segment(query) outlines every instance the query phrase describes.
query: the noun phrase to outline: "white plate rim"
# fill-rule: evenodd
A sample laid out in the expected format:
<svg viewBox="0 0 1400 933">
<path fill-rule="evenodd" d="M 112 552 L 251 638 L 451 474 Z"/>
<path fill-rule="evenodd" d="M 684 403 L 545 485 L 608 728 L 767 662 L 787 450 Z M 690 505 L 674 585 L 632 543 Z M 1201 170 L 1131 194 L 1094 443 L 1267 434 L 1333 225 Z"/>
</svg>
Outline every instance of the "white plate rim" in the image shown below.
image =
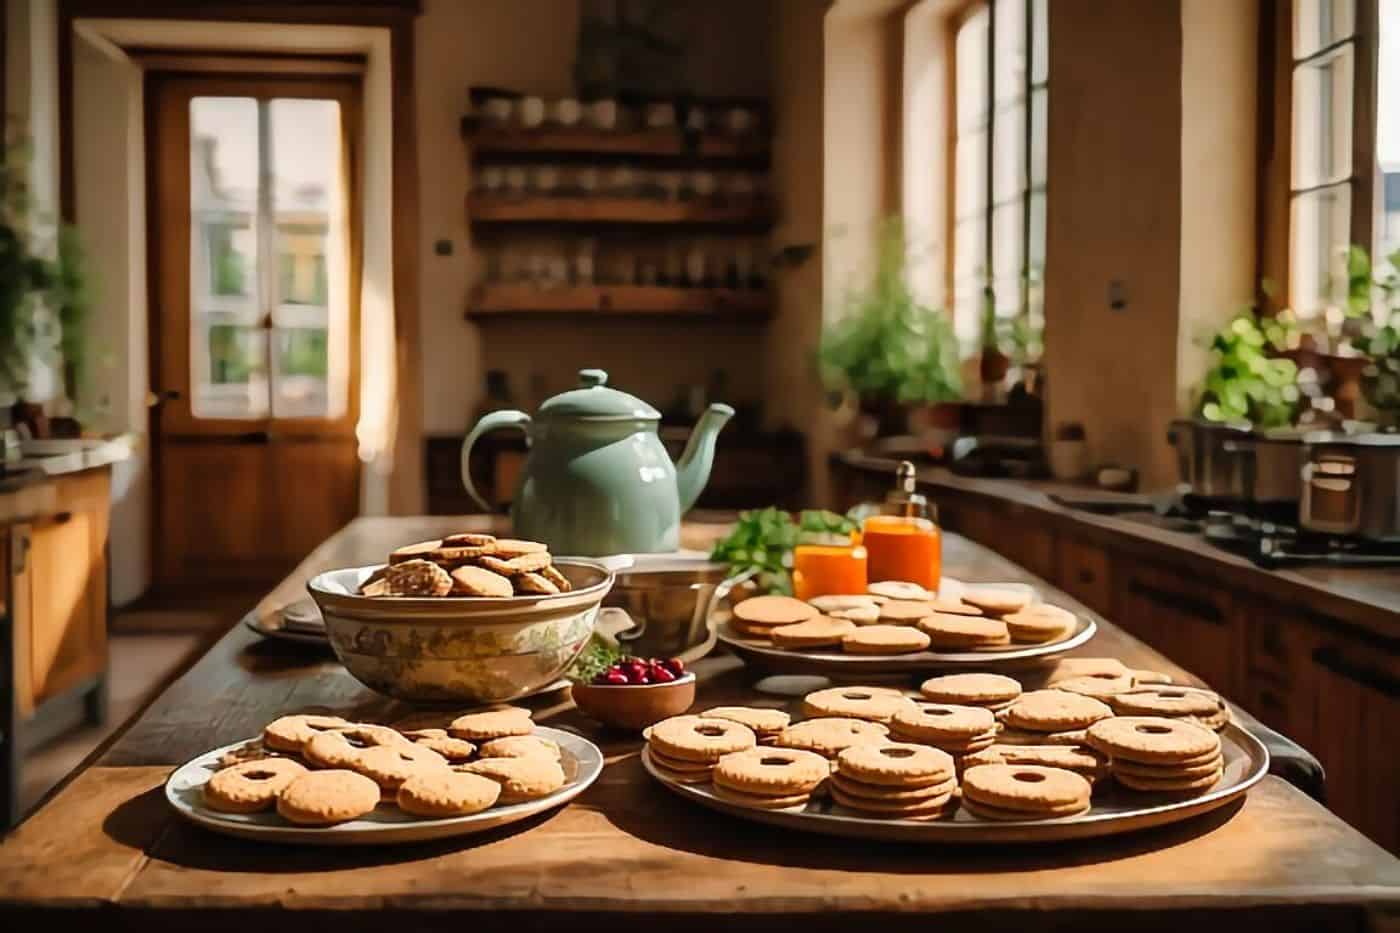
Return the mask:
<svg viewBox="0 0 1400 933">
<path fill-rule="evenodd" d="M 419 842 L 487 831 L 562 806 L 580 795 L 599 778 L 604 766 L 604 755 L 594 743 L 575 733 L 547 726 L 536 726 L 533 733 L 556 743 L 575 760 L 575 779 L 559 791 L 540 799 L 493 808 L 466 816 L 383 822 L 361 819 L 326 827 L 316 827 L 261 823 L 249 818 L 264 817 L 268 814 L 223 814 L 188 802 L 180 795 L 208 780 L 207 766 L 223 754 L 250 741 L 245 739 L 205 752 L 174 769 L 162 788 L 168 803 L 183 819 L 221 834 L 275 843 L 288 842 L 330 845 L 371 845 Z"/>
<path fill-rule="evenodd" d="M 718 798 L 703 785 L 675 783 L 658 772 L 645 746 L 640 754 L 644 769 L 657 781 L 675 794 L 714 810 L 749 820 L 806 832 L 882 841 L 980 844 L 1010 842 L 1048 842 L 1113 835 L 1182 821 L 1224 806 L 1241 797 L 1268 774 L 1270 762 L 1269 750 L 1257 737 L 1233 721 L 1222 731 L 1254 764 L 1244 777 L 1233 783 L 1213 788 L 1204 794 L 1156 803 L 1128 811 L 1107 811 L 1053 819 L 997 822 L 976 820 L 941 820 L 921 821 L 862 817 L 845 813 L 769 810 L 739 806 Z"/>
</svg>

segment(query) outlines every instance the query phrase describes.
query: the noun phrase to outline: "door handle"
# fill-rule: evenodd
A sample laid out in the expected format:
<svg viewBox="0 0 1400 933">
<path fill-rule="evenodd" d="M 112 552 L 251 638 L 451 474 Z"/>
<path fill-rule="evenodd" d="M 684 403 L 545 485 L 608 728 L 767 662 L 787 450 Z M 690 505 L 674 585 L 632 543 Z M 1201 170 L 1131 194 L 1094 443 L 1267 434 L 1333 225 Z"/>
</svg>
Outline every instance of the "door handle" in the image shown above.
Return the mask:
<svg viewBox="0 0 1400 933">
<path fill-rule="evenodd" d="M 167 402 L 177 400 L 182 397 L 180 391 L 172 389 L 168 389 L 158 392 L 148 391 L 146 398 L 146 404 L 148 408 L 155 409 Z"/>
</svg>

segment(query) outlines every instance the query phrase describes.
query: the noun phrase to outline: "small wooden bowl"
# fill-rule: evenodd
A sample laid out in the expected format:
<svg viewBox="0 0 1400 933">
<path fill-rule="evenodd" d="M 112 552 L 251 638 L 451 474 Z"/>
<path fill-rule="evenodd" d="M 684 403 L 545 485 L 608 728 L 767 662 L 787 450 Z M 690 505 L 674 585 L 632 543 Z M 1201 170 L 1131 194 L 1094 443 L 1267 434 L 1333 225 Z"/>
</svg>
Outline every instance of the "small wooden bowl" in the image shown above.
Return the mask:
<svg viewBox="0 0 1400 933">
<path fill-rule="evenodd" d="M 631 685 L 601 685 L 574 683 L 570 687 L 576 707 L 589 717 L 614 728 L 639 731 L 664 719 L 686 712 L 694 702 L 696 690 L 696 680 L 693 673 L 687 672 L 675 681 L 659 684 Z"/>
</svg>

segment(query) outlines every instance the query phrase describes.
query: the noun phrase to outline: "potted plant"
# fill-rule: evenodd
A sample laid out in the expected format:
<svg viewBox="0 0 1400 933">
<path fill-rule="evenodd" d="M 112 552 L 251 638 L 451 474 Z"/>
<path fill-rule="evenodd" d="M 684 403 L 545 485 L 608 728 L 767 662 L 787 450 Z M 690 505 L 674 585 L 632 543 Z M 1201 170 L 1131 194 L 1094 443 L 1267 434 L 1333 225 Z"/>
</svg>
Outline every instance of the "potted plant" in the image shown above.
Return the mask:
<svg viewBox="0 0 1400 933">
<path fill-rule="evenodd" d="M 906 407 L 913 404 L 941 405 L 961 400 L 962 390 L 957 341 L 948 315 L 917 300 L 908 281 L 906 243 L 900 220 L 888 219 L 881 227 L 873 276 L 866 286 L 846 292 L 841 313 L 825 327 L 817 355 L 822 378 L 828 389 L 855 393 L 865 410 L 878 416 L 881 433 L 900 433 L 905 429 Z"/>
<path fill-rule="evenodd" d="M 1206 374 L 1197 407 L 1198 414 L 1208 421 L 1224 423 L 1247 421 L 1259 428 L 1281 427 L 1294 423 L 1302 397 L 1297 384 L 1298 368 L 1292 359 L 1276 354 L 1287 341 L 1289 323 L 1273 318 L 1262 318 L 1252 306 L 1240 312 L 1210 340 L 1210 348 L 1214 356 L 1213 366 Z"/>
<path fill-rule="evenodd" d="M 1360 375 L 1360 392 L 1388 426 L 1400 425 L 1400 309 L 1397 305 L 1397 297 L 1400 293 L 1400 249 L 1386 257 L 1386 273 L 1374 280 L 1382 296 L 1381 313 L 1378 320 L 1367 316 L 1360 335 L 1353 340 L 1354 347 L 1364 354 L 1366 362 Z"/>
<path fill-rule="evenodd" d="M 999 319 L 996 313 L 995 292 L 988 285 L 983 292 L 981 351 L 979 366 L 979 374 L 985 398 L 992 398 L 1008 373 L 1012 360 L 1002 349 L 1004 334 L 1010 324 Z"/>
</svg>

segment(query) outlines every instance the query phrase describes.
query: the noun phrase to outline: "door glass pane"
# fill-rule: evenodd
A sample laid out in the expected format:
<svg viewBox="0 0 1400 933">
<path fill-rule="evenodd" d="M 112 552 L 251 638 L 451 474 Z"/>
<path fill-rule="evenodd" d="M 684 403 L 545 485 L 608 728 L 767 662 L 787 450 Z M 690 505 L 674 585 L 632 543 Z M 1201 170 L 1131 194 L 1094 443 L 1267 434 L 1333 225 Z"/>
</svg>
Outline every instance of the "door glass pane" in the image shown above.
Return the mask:
<svg viewBox="0 0 1400 933">
<path fill-rule="evenodd" d="M 986 206 L 987 164 L 987 131 L 970 131 L 958 138 L 956 146 L 955 189 L 955 219 L 963 220 L 981 213 Z"/>
<path fill-rule="evenodd" d="M 999 316 L 1009 317 L 1018 312 L 1021 306 L 1021 288 L 1024 251 L 1024 201 L 1019 198 L 992 210 L 992 265 L 995 306 Z"/>
<path fill-rule="evenodd" d="M 191 409 L 197 418 L 262 418 L 269 412 L 265 340 L 259 328 L 260 297 L 257 236 L 258 156 L 258 105 L 255 99 L 239 97 L 196 97 L 190 103 L 191 312 Z"/>
<path fill-rule="evenodd" d="M 1030 154 L 1030 178 L 1032 187 L 1046 185 L 1047 169 L 1048 132 L 1047 125 L 1047 91 L 1043 87 L 1032 92 L 1031 101 Z"/>
<path fill-rule="evenodd" d="M 1373 256 L 1388 256 L 1400 247 L 1400 0 L 1380 0 L 1379 13 L 1380 49 L 1378 57 L 1377 156 L 1377 180 L 1376 217 L 1373 225 L 1376 244 Z"/>
<path fill-rule="evenodd" d="M 1024 96 L 1027 79 L 1026 68 L 1026 39 L 1025 32 L 1026 0 L 998 0 L 995 6 L 995 41 L 994 81 L 995 104 L 1000 105 Z"/>
<path fill-rule="evenodd" d="M 1023 98 L 1020 102 L 1003 106 L 996 112 L 993 137 L 994 157 L 993 197 L 994 203 L 1000 203 L 1021 193 L 1026 188 L 1026 163 L 1027 155 L 1025 135 L 1025 103 Z"/>
<path fill-rule="evenodd" d="M 1355 33 L 1355 0 L 1294 0 L 1294 58 L 1302 58 Z"/>
<path fill-rule="evenodd" d="M 276 300 L 272 312 L 274 332 L 273 415 L 279 417 L 337 417 L 345 412 L 348 383 L 348 354 L 347 233 L 342 184 L 342 148 L 339 104 L 332 100 L 290 98 L 269 100 L 269 152 L 271 171 Z"/>
<path fill-rule="evenodd" d="M 1291 218 L 1291 302 L 1300 319 L 1318 319 L 1331 307 L 1339 307 L 1345 303 L 1347 287 L 1345 255 L 1350 238 L 1350 184 L 1343 184 L 1295 196 L 1292 203 Z"/>
<path fill-rule="evenodd" d="M 957 32 L 955 49 L 956 63 L 955 91 L 956 97 L 956 124 L 959 131 L 985 126 L 987 122 L 988 90 L 989 16 L 985 3 L 968 17 Z"/>
<path fill-rule="evenodd" d="M 1031 0 L 1031 19 L 1030 62 L 1032 84 L 1043 85 L 1048 81 L 1048 0 Z"/>
<path fill-rule="evenodd" d="M 1351 174 L 1352 102 L 1353 90 L 1353 47 L 1348 45 L 1322 58 L 1297 67 L 1294 74 L 1293 161 L 1293 188 L 1300 189 L 1348 178 Z"/>
</svg>

